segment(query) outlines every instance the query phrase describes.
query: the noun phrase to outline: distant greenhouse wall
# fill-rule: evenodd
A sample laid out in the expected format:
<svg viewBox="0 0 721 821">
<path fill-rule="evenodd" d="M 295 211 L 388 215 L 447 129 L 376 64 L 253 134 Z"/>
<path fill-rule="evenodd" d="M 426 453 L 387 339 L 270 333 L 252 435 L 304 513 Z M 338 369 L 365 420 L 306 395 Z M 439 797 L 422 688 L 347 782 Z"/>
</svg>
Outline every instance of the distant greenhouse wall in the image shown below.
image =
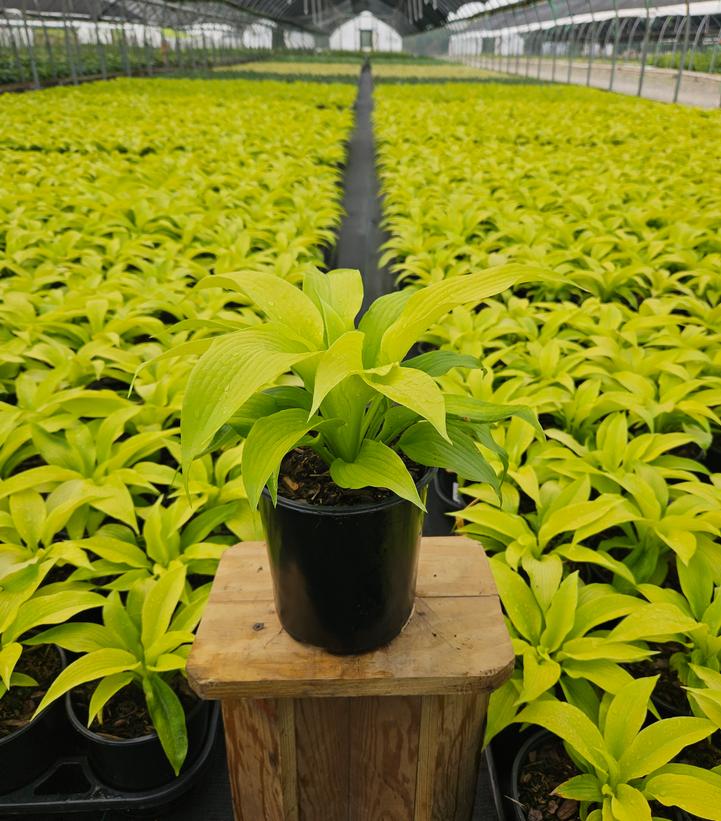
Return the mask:
<svg viewBox="0 0 721 821">
<path fill-rule="evenodd" d="M 118 0 L 109 4 L 97 0 L 0 0 L 0 85 L 41 87 L 55 83 L 121 75 L 146 75 L 164 71 L 211 69 L 252 57 L 254 52 L 273 48 L 313 49 L 317 43 L 314 33 L 254 15 L 222 2 L 174 3 L 161 0 Z"/>
<path fill-rule="evenodd" d="M 394 29 L 386 23 L 376 17 L 370 12 L 366 11 L 338 27 L 330 36 L 330 48 L 334 50 L 358 50 L 364 48 L 373 51 L 402 51 L 402 39 Z M 369 32 L 370 44 L 366 45 L 362 43 L 362 32 Z"/>
<path fill-rule="evenodd" d="M 661 4 L 636 0 L 545 0 L 539 3 L 519 3 L 498 8 L 488 8 L 475 16 L 450 24 L 449 57 L 483 68 L 545 81 L 576 83 L 670 101 L 680 101 L 711 107 L 721 106 L 721 1 L 715 0 L 684 4 Z"/>
</svg>

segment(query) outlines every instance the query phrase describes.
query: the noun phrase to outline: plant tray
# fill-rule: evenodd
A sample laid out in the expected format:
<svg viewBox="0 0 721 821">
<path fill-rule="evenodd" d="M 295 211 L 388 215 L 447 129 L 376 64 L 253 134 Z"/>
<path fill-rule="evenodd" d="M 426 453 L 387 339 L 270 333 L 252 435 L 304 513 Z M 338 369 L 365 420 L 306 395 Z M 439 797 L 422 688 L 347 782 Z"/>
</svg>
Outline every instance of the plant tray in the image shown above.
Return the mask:
<svg viewBox="0 0 721 821">
<path fill-rule="evenodd" d="M 72 740 L 65 743 L 67 754 L 60 756 L 45 772 L 28 784 L 10 793 L 0 794 L 0 818 L 11 816 L 37 815 L 43 818 L 49 815 L 117 810 L 133 810 L 133 817 L 141 817 L 145 810 L 152 814 L 162 807 L 170 805 L 195 785 L 208 762 L 217 736 L 220 709 L 219 704 L 213 704 L 209 718 L 207 735 L 197 758 L 180 776 L 169 783 L 150 790 L 134 792 L 124 792 L 108 786 L 99 780 L 92 771 L 84 755 L 73 750 Z"/>
</svg>

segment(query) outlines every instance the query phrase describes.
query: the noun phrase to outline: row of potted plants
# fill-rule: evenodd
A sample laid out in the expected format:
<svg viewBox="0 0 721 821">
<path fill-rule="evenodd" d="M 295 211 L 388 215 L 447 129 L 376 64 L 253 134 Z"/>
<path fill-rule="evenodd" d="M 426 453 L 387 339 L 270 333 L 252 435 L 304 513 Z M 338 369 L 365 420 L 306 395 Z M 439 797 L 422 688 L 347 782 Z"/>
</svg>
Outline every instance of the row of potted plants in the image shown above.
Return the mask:
<svg viewBox="0 0 721 821">
<path fill-rule="evenodd" d="M 260 535 L 260 517 L 250 508 L 240 474 L 242 444 L 201 456 L 181 480 L 180 409 L 191 362 L 186 352 L 220 330 L 256 327 L 260 316 L 251 299 L 196 284 L 207 275 L 243 268 L 292 283 L 319 264 L 340 215 L 339 180 L 352 117 L 350 88 L 274 83 L 125 80 L 1 99 L 0 133 L 0 291 L 0 746 L 3 765 L 0 794 L 29 782 L 58 753 L 51 740 L 68 721 L 87 746 L 90 765 L 103 783 L 121 790 L 150 789 L 190 764 L 204 738 L 209 713 L 188 688 L 182 672 L 219 558 L 230 543 Z M 161 359 L 170 348 L 181 355 Z"/>
<path fill-rule="evenodd" d="M 721 432 L 718 297 L 721 275 L 718 163 L 707 164 L 711 130 L 719 128 L 720 115 L 615 98 L 580 89 L 485 87 L 481 90 L 440 87 L 422 97 L 412 88 L 379 88 L 377 115 L 389 239 L 386 259 L 409 287 L 462 278 L 467 270 L 501 260 L 544 261 L 552 272 L 476 308 L 456 308 L 426 339 L 441 350 L 480 358 L 484 370 L 455 369 L 439 379 L 444 391 L 489 402 L 522 403 L 538 413 L 544 436 L 518 416 L 499 423 L 481 450 L 498 473 L 507 467 L 500 497 L 486 485 L 460 481 L 466 505 L 456 512 L 458 531 L 479 539 L 489 553 L 518 660 L 512 679 L 491 697 L 486 740 L 508 736 L 510 726 L 544 728 L 519 750 L 509 791 L 511 812 L 528 819 L 632 819 L 675 816 L 676 808 L 696 817 L 718 819 L 721 794 L 720 699 L 721 670 L 719 540 L 721 533 L 718 439 Z"/>
</svg>

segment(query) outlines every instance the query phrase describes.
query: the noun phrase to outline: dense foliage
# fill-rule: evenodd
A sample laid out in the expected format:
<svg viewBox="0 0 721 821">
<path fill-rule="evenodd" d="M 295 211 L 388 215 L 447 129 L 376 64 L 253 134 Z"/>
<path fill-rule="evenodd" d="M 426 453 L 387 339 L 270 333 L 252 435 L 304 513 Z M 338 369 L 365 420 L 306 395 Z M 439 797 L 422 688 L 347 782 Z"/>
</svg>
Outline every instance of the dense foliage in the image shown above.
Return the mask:
<svg viewBox="0 0 721 821">
<path fill-rule="evenodd" d="M 527 408 L 495 405 L 470 399 L 455 402 L 445 398 L 436 381 L 455 366 L 477 366 L 477 359 L 438 351 L 405 358 L 425 330 L 455 306 L 473 304 L 503 291 L 528 272 L 512 264 L 466 276 L 461 282 L 442 282 L 415 292 L 404 290 L 378 297 L 355 325 L 364 297 L 360 271 L 348 269 L 307 272 L 300 289 L 272 274 L 253 272 L 210 276 L 200 284 L 229 289 L 250 298 L 266 319 L 261 323 L 196 342 L 193 351 L 201 354 L 189 377 L 181 415 L 181 451 L 184 472 L 190 468 L 193 459 L 222 442 L 245 437 L 241 468 L 250 504 L 255 509 L 265 485 L 276 503 L 281 462 L 288 452 L 300 445 L 312 449 L 327 467 L 334 484 L 345 489 L 386 488 L 424 509 L 414 480 L 400 454 L 424 466 L 450 469 L 499 489 L 500 480 L 479 451 L 478 444 L 490 438 L 489 424 L 516 414 L 538 425 Z M 282 387 L 272 387 L 283 376 L 290 381 Z"/>
<path fill-rule="evenodd" d="M 339 177 L 352 116 L 353 89 L 328 85 L 162 80 L 123 81 L 0 98 L 0 597 L 0 689 L 34 684 L 23 670 L 23 647 L 45 640 L 35 628 L 59 623 L 83 610 L 102 605 L 106 631 L 93 624 L 62 625 L 46 638 L 82 654 L 49 696 L 82 681 L 102 679 L 91 713 L 125 684 L 141 685 L 171 761 L 177 770 L 185 752 L 176 728 L 180 708 L 165 682 L 182 667 L 213 574 L 226 545 L 260 533 L 240 478 L 241 445 L 198 459 L 188 475 L 187 495 L 179 484 L 179 412 L 191 362 L 188 357 L 151 363 L 162 352 L 229 326 L 258 323 L 257 311 L 241 296 L 194 287 L 204 277 L 243 268 L 295 282 L 320 263 L 340 215 Z M 161 637 L 168 625 L 176 643 Z"/>
<path fill-rule="evenodd" d="M 656 105 L 579 89 L 494 87 L 379 88 L 377 114 L 389 238 L 386 258 L 401 281 L 411 289 L 510 261 L 539 263 L 551 269 L 543 281 L 516 287 L 478 309 L 458 308 L 428 337 L 443 350 L 479 357 L 486 369 L 450 371 L 440 382 L 450 394 L 533 407 L 543 424 L 545 438 L 519 417 L 498 424 L 492 435 L 509 456 L 501 503 L 488 486 L 466 483 L 468 506 L 459 513 L 460 531 L 480 539 L 489 553 L 518 660 L 513 678 L 491 698 L 487 740 L 513 722 L 543 725 L 564 740 L 580 775 L 558 788 L 560 795 L 579 802 L 582 817 L 617 820 L 650 818 L 649 799 L 708 818 L 721 818 L 721 751 L 710 741 L 703 748 L 707 769 L 691 766 L 703 758 L 697 744 L 721 727 L 721 335 L 721 145 L 715 137 L 721 124 L 720 113 Z M 656 722 L 646 710 L 671 712 L 672 717 Z M 492 451 L 480 446 L 491 463 L 501 467 Z"/>
</svg>

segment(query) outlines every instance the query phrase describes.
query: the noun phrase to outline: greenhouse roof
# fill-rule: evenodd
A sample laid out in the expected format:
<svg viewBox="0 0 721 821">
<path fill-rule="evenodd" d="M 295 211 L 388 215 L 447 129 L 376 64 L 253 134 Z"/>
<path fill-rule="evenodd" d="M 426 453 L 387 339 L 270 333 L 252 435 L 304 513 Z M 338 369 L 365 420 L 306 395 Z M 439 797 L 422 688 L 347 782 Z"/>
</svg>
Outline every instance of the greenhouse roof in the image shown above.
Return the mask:
<svg viewBox="0 0 721 821">
<path fill-rule="evenodd" d="M 647 13 L 651 16 L 681 16 L 686 14 L 686 4 L 673 0 L 546 0 L 542 2 L 492 0 L 484 4 L 475 2 L 466 6 L 473 13 L 466 15 L 461 14 L 449 25 L 456 31 L 489 29 L 493 31 L 534 29 L 604 20 L 619 17 L 645 17 Z M 721 0 L 701 0 L 688 4 L 691 16 L 721 15 Z"/>
<path fill-rule="evenodd" d="M 159 0 L 0 0 L 0 9 L 10 12 L 17 10 L 31 15 L 122 21 L 170 26 L 188 25 L 192 21 L 215 21 L 233 24 L 259 18 L 318 33 L 329 33 L 348 20 L 367 10 L 391 26 L 402 36 L 444 26 L 456 11 L 466 4 L 465 0 L 223 0 L 208 2 L 201 0 L 176 0 L 170 3 Z"/>
<path fill-rule="evenodd" d="M 243 26 L 260 19 L 315 33 L 327 34 L 364 11 L 369 11 L 404 36 L 446 26 L 456 32 L 487 30 L 492 31 L 533 29 L 602 20 L 617 16 L 644 16 L 648 10 L 650 14 L 668 15 L 685 14 L 686 5 L 675 0 L 517 0 L 488 0 L 484 2 L 460 0 L 0 0 L 0 8 L 9 16 L 20 11 L 31 17 L 35 16 L 122 22 L 182 28 L 201 23 Z M 721 0 L 700 0 L 689 5 L 692 15 L 721 15 Z"/>
</svg>

